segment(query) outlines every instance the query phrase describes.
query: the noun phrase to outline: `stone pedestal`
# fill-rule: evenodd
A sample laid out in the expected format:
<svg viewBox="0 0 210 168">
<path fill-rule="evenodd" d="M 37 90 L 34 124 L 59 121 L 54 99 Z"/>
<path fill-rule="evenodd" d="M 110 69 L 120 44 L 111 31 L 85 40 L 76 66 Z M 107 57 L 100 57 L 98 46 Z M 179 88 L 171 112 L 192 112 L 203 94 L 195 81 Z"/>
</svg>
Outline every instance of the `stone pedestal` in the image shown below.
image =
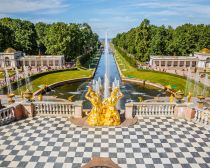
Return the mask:
<svg viewBox="0 0 210 168">
<path fill-rule="evenodd" d="M 75 112 L 74 117 L 77 118 L 82 118 L 83 105 L 83 101 L 79 101 L 75 102 Z"/>
<path fill-rule="evenodd" d="M 133 103 L 127 103 L 125 106 L 125 119 L 132 119 L 133 117 Z"/>
<path fill-rule="evenodd" d="M 28 117 L 34 117 L 35 116 L 34 111 L 34 105 L 30 102 L 26 102 L 28 103 L 24 103 L 22 104 L 24 108 L 24 112 L 27 118 Z"/>
<path fill-rule="evenodd" d="M 26 117 L 25 112 L 23 105 L 19 104 L 20 105 L 15 106 L 14 112 L 15 118 L 15 120 L 20 120 Z"/>
<path fill-rule="evenodd" d="M 204 105 L 204 101 L 197 101 L 197 106 L 199 109 L 203 109 Z"/>
<path fill-rule="evenodd" d="M 196 113 L 194 108 L 187 107 L 185 113 L 185 119 L 189 121 L 190 121 L 195 117 L 195 113 Z"/>
<path fill-rule="evenodd" d="M 187 105 L 185 104 L 178 104 L 175 106 L 174 113 L 174 117 L 176 118 L 180 118 L 185 119 L 185 112 L 187 109 Z"/>
</svg>

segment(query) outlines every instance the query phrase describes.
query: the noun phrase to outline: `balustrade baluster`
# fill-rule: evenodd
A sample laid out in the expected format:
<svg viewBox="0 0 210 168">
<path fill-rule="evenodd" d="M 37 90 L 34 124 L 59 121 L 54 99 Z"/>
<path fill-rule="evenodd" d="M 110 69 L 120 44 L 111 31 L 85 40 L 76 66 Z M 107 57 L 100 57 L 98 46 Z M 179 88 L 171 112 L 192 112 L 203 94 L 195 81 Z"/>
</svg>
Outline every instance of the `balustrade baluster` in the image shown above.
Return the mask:
<svg viewBox="0 0 210 168">
<path fill-rule="evenodd" d="M 57 113 L 62 115 L 61 109 L 61 105 L 59 104 L 57 104 L 57 108 L 56 115 Z"/>
<path fill-rule="evenodd" d="M 206 111 L 204 111 L 204 125 L 207 125 L 208 123 L 208 112 Z"/>
<path fill-rule="evenodd" d="M 138 115 L 141 115 L 142 113 L 142 106 L 140 104 L 138 107 Z"/>
<path fill-rule="evenodd" d="M 66 112 L 63 107 L 64 107 L 64 103 L 63 105 L 62 103 L 61 108 L 62 113 L 66 114 Z"/>
<path fill-rule="evenodd" d="M 142 107 L 141 114 L 144 115 L 145 115 L 144 106 L 145 105 L 140 106 Z"/>
<path fill-rule="evenodd" d="M 200 122 L 201 120 L 201 114 L 199 110 L 197 111 L 198 113 L 198 117 L 197 122 Z"/>
<path fill-rule="evenodd" d="M 144 111 L 145 115 L 148 115 L 147 110 L 147 105 L 144 105 Z"/>
<path fill-rule="evenodd" d="M 154 115 L 154 106 L 153 105 L 149 105 L 149 107 L 150 115 Z"/>
<path fill-rule="evenodd" d="M 3 119 L 2 114 L 4 113 L 0 112 L 0 125 L 4 124 L 3 123 Z"/>
<path fill-rule="evenodd" d="M 3 111 L 3 120 L 4 118 L 3 122 L 5 123 L 6 118 L 6 114 L 5 114 L 7 110 Z"/>
<path fill-rule="evenodd" d="M 157 115 L 158 109 L 156 105 L 152 106 L 154 107 L 154 113 L 153 111 L 154 115 Z"/>
<path fill-rule="evenodd" d="M 42 108 L 43 106 L 42 111 L 42 115 L 44 115 L 46 113 L 47 109 L 47 104 L 42 104 Z"/>
<path fill-rule="evenodd" d="M 14 107 L 13 109 L 12 107 L 11 112 L 11 116 L 13 120 L 15 117 Z"/>
<path fill-rule="evenodd" d="M 50 105 L 46 104 L 46 111 L 47 113 L 51 110 L 49 110 L 49 106 Z"/>
<path fill-rule="evenodd" d="M 161 105 L 158 105 L 158 110 L 159 108 L 158 113 L 160 116 L 161 114 Z"/>
<path fill-rule="evenodd" d="M 193 120 L 195 123 L 198 119 L 198 110 L 195 110 L 195 116 Z"/>
</svg>

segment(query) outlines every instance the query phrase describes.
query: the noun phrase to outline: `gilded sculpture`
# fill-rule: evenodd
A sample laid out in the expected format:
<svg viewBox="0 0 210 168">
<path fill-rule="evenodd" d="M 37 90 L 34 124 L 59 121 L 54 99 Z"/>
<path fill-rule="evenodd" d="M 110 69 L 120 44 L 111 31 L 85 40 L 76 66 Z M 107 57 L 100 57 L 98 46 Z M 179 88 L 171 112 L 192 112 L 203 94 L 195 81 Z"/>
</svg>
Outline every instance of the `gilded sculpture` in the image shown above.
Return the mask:
<svg viewBox="0 0 210 168">
<path fill-rule="evenodd" d="M 100 97 L 95 91 L 94 92 L 90 86 L 88 89 L 88 91 L 85 96 L 91 103 L 93 106 L 93 107 L 88 115 L 87 121 L 88 125 L 93 126 L 116 126 L 121 124 L 120 117 L 119 113 L 116 107 L 116 106 L 118 102 L 123 96 L 119 88 L 115 88 L 111 93 L 111 97 L 107 98 L 102 102 Z"/>
<path fill-rule="evenodd" d="M 88 123 L 88 125 L 93 126 L 99 126 L 101 125 L 100 116 L 100 115 L 102 108 L 101 109 L 102 105 L 101 98 L 97 95 L 95 91 L 94 92 L 90 86 L 88 89 L 88 91 L 85 96 L 87 100 L 89 100 L 93 106 L 93 107 L 88 115 L 87 121 Z"/>
</svg>

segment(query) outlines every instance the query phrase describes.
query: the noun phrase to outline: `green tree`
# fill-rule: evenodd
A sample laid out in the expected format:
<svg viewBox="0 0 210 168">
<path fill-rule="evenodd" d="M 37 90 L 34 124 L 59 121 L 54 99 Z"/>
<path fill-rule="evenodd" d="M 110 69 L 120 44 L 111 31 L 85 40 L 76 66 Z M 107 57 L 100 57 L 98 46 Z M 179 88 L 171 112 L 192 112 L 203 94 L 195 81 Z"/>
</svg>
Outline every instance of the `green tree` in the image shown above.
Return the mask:
<svg viewBox="0 0 210 168">
<path fill-rule="evenodd" d="M 5 49 L 10 47 L 14 47 L 14 32 L 9 28 L 1 24 L 0 25 L 0 51 L 4 51 Z"/>
<path fill-rule="evenodd" d="M 14 47 L 16 50 L 20 50 L 25 52 L 31 54 L 35 52 L 36 52 L 37 48 L 36 39 L 36 33 L 35 29 L 34 24 L 29 21 L 28 21 L 17 19 L 6 18 L 2 18 L 1 20 L 0 18 L 0 23 L 5 26 L 12 30 L 14 33 Z"/>
<path fill-rule="evenodd" d="M 47 29 L 49 26 L 50 25 L 42 22 L 39 22 L 35 24 L 35 28 L 37 36 L 36 40 L 38 49 L 40 53 L 41 54 L 45 54 L 46 49 L 45 44 L 45 39 L 47 31 Z"/>
</svg>

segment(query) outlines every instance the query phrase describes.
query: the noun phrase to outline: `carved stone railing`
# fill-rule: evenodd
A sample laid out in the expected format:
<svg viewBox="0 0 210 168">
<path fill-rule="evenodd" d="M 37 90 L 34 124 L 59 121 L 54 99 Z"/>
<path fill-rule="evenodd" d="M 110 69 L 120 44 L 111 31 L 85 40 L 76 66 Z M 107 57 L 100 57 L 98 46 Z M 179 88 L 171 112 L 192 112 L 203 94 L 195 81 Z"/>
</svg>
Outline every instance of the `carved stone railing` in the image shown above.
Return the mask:
<svg viewBox="0 0 210 168">
<path fill-rule="evenodd" d="M 80 118 L 82 114 L 82 102 L 78 101 L 76 102 L 34 102 L 33 105 L 34 107 L 33 111 L 33 115 L 48 116 L 57 116 L 68 117 L 72 116 Z"/>
<path fill-rule="evenodd" d="M 1 109 L 0 110 L 0 125 L 4 125 L 14 121 L 15 119 L 15 112 L 14 114 L 15 107 L 13 106 L 9 106 L 9 107 Z"/>
<path fill-rule="evenodd" d="M 195 108 L 195 116 L 193 120 L 195 123 L 200 124 L 203 126 L 208 126 L 210 129 L 210 111 L 208 109 L 204 110 L 204 109 Z"/>
<path fill-rule="evenodd" d="M 174 111 L 175 109 L 176 103 L 158 102 L 138 102 L 140 103 L 135 102 L 133 103 L 126 104 L 126 108 L 125 113 L 128 113 L 124 115 L 126 116 L 126 118 L 134 117 L 135 116 L 168 116 L 172 116 L 174 115 Z M 128 114 L 129 112 L 130 114 L 130 115 Z M 132 112 L 132 116 L 131 115 Z"/>
</svg>

